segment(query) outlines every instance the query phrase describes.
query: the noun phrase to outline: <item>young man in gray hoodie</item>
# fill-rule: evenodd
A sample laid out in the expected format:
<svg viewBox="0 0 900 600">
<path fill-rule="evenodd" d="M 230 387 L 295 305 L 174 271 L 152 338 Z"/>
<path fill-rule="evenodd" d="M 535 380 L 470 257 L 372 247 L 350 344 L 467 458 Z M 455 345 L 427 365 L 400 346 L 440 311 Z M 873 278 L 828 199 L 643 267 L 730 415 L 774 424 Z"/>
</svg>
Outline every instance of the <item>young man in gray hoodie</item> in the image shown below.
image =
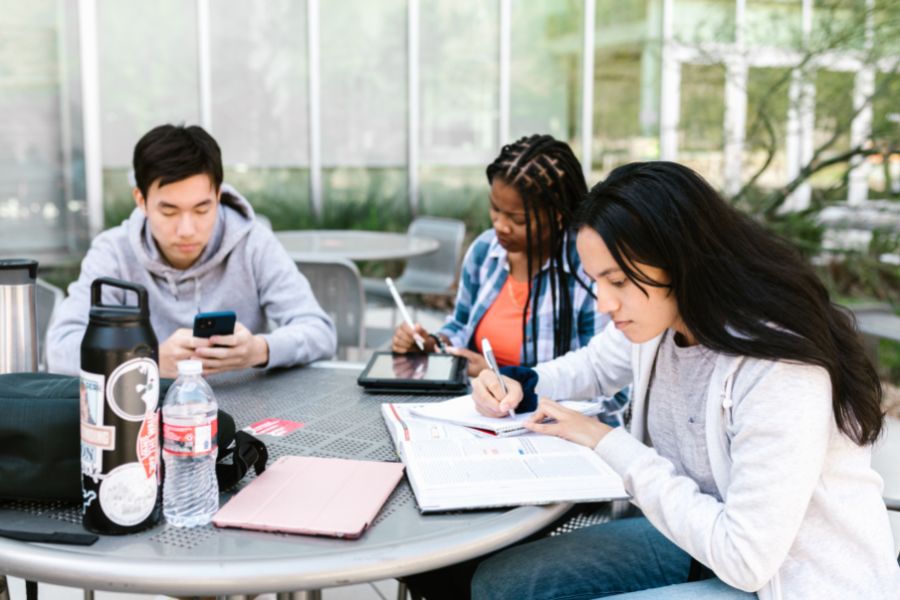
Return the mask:
<svg viewBox="0 0 900 600">
<path fill-rule="evenodd" d="M 203 360 L 205 374 L 251 367 L 279 367 L 301 364 L 332 356 L 337 346 L 334 325 L 318 304 L 309 285 L 270 230 L 256 222 L 252 206 L 233 188 L 224 183 L 220 147 L 202 127 L 162 125 L 145 134 L 135 147 L 133 162 L 136 184 L 132 192 L 137 206 L 125 222 L 98 235 L 83 260 L 79 279 L 69 286 L 68 295 L 56 312 L 47 337 L 49 371 L 76 375 L 80 368 L 80 346 L 89 317 L 91 281 L 107 275 L 143 285 L 148 290 L 151 322 L 159 343 L 160 372 L 163 377 L 176 377 L 176 361 L 191 358 Z M 191 332 L 195 313 L 233 310 L 239 318 L 232 335 L 197 338 Z M 121 304 L 125 299 L 122 291 L 104 287 L 103 304 Z M 277 326 L 267 333 L 269 321 Z"/>
</svg>

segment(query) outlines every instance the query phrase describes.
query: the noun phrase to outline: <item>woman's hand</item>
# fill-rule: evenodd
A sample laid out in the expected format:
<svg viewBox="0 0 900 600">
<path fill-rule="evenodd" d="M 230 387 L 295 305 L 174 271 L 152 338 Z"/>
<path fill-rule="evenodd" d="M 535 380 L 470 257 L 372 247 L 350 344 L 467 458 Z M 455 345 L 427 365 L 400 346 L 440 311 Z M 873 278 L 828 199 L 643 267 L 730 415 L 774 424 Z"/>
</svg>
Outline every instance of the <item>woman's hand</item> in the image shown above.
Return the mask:
<svg viewBox="0 0 900 600">
<path fill-rule="evenodd" d="M 523 399 L 523 393 L 521 385 L 515 380 L 507 377 L 503 377 L 508 392 L 504 394 L 497 376 L 488 369 L 484 369 L 479 376 L 471 381 L 476 410 L 486 416 L 500 418 L 508 416 L 510 410 L 514 410 Z"/>
<path fill-rule="evenodd" d="M 524 427 L 534 432 L 554 435 L 592 449 L 613 429 L 594 417 L 584 415 L 576 411 L 563 407 L 558 403 L 545 398 L 540 398 L 537 409 L 532 416 L 523 423 Z M 556 421 L 543 423 L 547 418 Z"/>
<path fill-rule="evenodd" d="M 421 324 L 415 324 L 415 334 L 420 336 L 424 343 L 424 350 L 420 350 L 415 340 L 413 329 L 407 323 L 401 323 L 395 330 L 392 340 L 391 346 L 391 350 L 396 353 L 418 353 L 423 352 L 430 353 L 435 351 L 436 345 L 434 338 L 429 337 L 429 334 Z"/>
<path fill-rule="evenodd" d="M 448 347 L 446 353 L 462 357 L 467 359 L 467 372 L 470 378 L 478 377 L 481 373 L 487 369 L 487 362 L 481 354 L 465 348 L 455 347 Z"/>
</svg>

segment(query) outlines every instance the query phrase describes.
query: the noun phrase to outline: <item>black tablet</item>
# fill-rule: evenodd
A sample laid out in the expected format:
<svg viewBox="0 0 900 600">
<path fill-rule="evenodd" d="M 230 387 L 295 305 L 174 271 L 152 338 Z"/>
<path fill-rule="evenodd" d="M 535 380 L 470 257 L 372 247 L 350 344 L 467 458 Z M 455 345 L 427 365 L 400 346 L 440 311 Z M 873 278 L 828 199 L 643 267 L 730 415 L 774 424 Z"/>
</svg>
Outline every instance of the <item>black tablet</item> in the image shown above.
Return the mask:
<svg viewBox="0 0 900 600">
<path fill-rule="evenodd" d="M 400 354 L 388 352 L 375 352 L 358 379 L 358 383 L 368 391 L 376 392 L 423 393 L 464 393 L 468 391 L 467 362 L 464 358 L 447 354 Z"/>
</svg>

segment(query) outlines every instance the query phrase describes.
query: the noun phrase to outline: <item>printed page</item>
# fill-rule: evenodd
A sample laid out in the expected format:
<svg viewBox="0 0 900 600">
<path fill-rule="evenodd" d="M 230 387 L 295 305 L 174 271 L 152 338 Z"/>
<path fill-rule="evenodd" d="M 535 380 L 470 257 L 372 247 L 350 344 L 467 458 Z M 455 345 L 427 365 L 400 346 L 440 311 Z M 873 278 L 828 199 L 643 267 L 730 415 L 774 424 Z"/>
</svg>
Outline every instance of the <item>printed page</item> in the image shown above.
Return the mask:
<svg viewBox="0 0 900 600">
<path fill-rule="evenodd" d="M 424 442 L 438 440 L 459 439 L 468 440 L 482 437 L 476 432 L 466 428 L 436 421 L 419 418 L 413 412 L 414 408 L 427 406 L 427 404 L 401 403 L 382 403 L 382 414 L 399 456 L 401 449 L 401 442 L 408 441 L 420 441 Z"/>
<path fill-rule="evenodd" d="M 549 503 L 564 501 L 593 501 L 627 497 L 620 477 L 591 450 L 555 437 L 530 434 L 521 437 L 465 440 L 455 439 L 404 442 L 403 453 L 408 475 L 422 512 Z"/>
</svg>

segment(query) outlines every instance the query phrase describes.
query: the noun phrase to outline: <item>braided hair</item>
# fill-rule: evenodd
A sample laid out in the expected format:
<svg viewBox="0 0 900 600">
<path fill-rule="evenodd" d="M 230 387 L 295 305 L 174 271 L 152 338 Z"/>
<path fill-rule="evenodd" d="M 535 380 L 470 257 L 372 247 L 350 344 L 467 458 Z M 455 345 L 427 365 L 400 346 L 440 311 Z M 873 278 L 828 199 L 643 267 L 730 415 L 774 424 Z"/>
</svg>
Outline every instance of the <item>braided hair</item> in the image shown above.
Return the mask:
<svg viewBox="0 0 900 600">
<path fill-rule="evenodd" d="M 554 341 L 553 346 L 553 358 L 560 356 L 570 350 L 573 327 L 573 307 L 562 265 L 568 265 L 571 276 L 594 297 L 589 287 L 578 277 L 565 243 L 565 233 L 571 229 L 576 211 L 588 192 L 581 166 L 569 145 L 550 136 L 537 134 L 521 138 L 514 143 L 503 146 L 499 155 L 486 169 L 487 181 L 492 184 L 495 178 L 516 189 L 522 199 L 524 207 L 527 240 L 528 296 L 522 315 L 522 328 L 523 340 L 527 340 L 527 313 L 531 304 L 532 324 L 532 361 L 529 363 L 529 345 L 524 345 L 524 364 L 537 363 L 538 301 L 541 294 L 542 278 L 537 278 L 533 288 L 531 277 L 534 265 L 542 265 L 549 259 L 549 283 L 553 306 L 558 307 L 553 314 Z M 550 245 L 549 256 L 544 256 L 544 246 L 539 242 L 545 238 L 541 229 L 546 226 L 550 228 Z M 532 220 L 536 223 L 535 235 L 532 234 Z"/>
</svg>

